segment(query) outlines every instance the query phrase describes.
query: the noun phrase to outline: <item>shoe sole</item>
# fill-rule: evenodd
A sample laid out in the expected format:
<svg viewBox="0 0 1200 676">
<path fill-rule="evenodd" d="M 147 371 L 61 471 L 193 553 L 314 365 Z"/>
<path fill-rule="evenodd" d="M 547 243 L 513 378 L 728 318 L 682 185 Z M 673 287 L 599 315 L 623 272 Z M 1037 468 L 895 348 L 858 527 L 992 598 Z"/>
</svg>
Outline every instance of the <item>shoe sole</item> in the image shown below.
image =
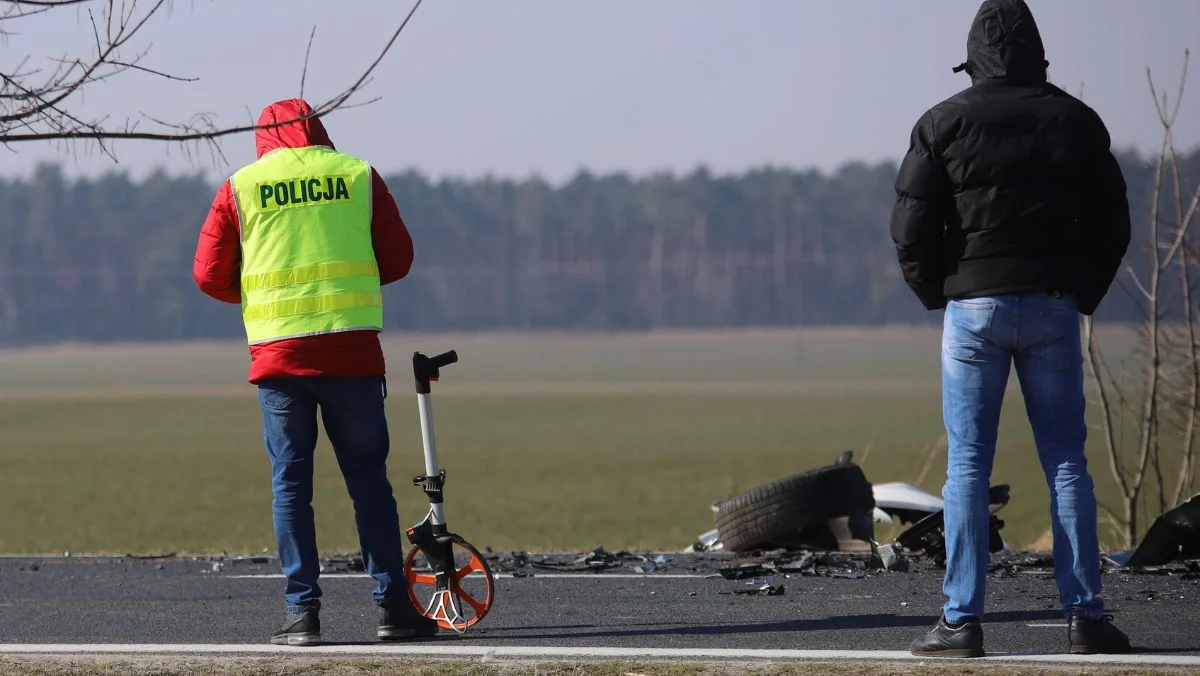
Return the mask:
<svg viewBox="0 0 1200 676">
<path fill-rule="evenodd" d="M 985 656 L 985 651 L 973 649 L 945 649 L 947 650 L 929 651 L 910 651 L 912 655 L 920 657 L 951 658 L 976 658 Z"/>
<path fill-rule="evenodd" d="M 274 645 L 299 646 L 312 646 L 320 643 L 321 639 L 321 634 L 305 633 L 295 633 L 272 637 L 270 642 Z"/>
</svg>

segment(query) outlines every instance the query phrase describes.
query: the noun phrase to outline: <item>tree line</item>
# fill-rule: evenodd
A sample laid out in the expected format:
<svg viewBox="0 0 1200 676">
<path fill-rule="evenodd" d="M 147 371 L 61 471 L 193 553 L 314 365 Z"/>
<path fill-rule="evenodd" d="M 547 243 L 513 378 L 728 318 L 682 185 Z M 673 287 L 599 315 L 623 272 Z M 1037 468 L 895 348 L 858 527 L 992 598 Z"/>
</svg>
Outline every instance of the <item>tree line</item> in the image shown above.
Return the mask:
<svg viewBox="0 0 1200 676">
<path fill-rule="evenodd" d="M 385 176 L 415 241 L 416 260 L 410 277 L 384 290 L 386 326 L 406 330 L 561 329 L 575 330 L 936 323 L 941 315 L 924 311 L 901 279 L 888 229 L 897 164 L 851 162 L 832 172 L 763 168 L 734 175 L 716 175 L 701 167 L 684 175 L 579 174 L 558 187 L 537 179 L 431 180 L 414 171 Z M 60 166 L 46 163 L 24 178 L 0 182 L 0 345 L 23 345 L 69 341 L 167 340 L 241 337 L 237 308 L 203 297 L 191 279 L 192 261 L 198 232 L 217 186 L 205 178 L 155 174 L 137 182 L 118 172 L 91 179 L 68 180 Z M 1154 162 L 1131 151 L 1119 153 L 1129 187 L 1136 236 L 1126 262 L 1144 266 L 1148 254 L 1138 247 L 1148 229 L 1154 188 Z M 1096 318 L 1102 321 L 1142 321 L 1141 311 L 1123 290 L 1115 287 Z M 1200 169 L 1199 148 L 1179 158 L 1191 192 Z"/>
</svg>

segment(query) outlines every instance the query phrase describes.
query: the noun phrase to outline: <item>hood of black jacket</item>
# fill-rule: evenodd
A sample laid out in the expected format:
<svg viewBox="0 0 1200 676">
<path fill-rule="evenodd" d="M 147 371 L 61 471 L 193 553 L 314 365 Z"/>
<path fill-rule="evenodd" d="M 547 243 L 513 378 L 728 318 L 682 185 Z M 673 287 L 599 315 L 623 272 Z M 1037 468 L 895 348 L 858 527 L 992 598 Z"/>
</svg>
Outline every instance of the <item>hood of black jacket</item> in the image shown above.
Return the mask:
<svg viewBox="0 0 1200 676">
<path fill-rule="evenodd" d="M 974 82 L 986 79 L 1005 79 L 1025 81 L 1046 81 L 1048 64 L 1040 32 L 1032 13 L 1024 0 L 984 0 L 978 10 L 968 33 L 966 62 L 955 68 L 956 72 L 965 70 Z"/>
</svg>

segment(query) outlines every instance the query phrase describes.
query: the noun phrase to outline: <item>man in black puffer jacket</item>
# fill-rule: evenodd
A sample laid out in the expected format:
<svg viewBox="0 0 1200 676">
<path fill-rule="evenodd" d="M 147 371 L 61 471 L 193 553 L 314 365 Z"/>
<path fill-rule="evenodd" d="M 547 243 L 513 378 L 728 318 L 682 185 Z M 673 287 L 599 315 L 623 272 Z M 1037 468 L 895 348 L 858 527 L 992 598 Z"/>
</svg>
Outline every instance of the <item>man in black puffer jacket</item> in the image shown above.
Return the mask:
<svg viewBox="0 0 1200 676">
<path fill-rule="evenodd" d="M 943 411 L 948 441 L 947 479 L 943 490 L 947 556 L 944 589 L 947 601 L 934 629 L 911 645 L 914 655 L 972 657 L 984 655 L 982 629 L 988 549 L 988 495 L 1001 406 L 1010 370 L 1014 363 L 1050 494 L 1055 570 L 1062 608 L 1069 621 L 1068 644 L 1072 653 L 1126 652 L 1130 642 L 1103 614 L 1094 486 L 1087 469 L 1080 314 L 1093 314 L 1115 278 L 1130 240 L 1130 218 L 1125 183 L 1103 122 L 1091 108 L 1048 82 L 1044 47 L 1032 14 L 1023 0 L 985 0 L 979 8 L 967 37 L 967 61 L 955 70 L 969 73 L 973 85 L 928 110 L 915 125 L 898 177 L 890 230 L 905 279 L 927 310 L 945 309 L 942 348 Z"/>
</svg>

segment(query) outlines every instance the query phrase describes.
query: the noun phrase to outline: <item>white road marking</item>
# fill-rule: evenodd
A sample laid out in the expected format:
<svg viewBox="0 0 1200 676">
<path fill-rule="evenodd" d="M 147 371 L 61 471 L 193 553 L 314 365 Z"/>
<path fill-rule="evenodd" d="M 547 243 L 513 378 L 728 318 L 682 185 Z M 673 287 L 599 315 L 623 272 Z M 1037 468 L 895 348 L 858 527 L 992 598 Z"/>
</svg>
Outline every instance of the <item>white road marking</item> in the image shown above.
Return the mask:
<svg viewBox="0 0 1200 676">
<path fill-rule="evenodd" d="M 540 578 L 591 579 L 660 579 L 664 578 L 685 579 L 701 579 L 709 577 L 719 577 L 719 575 L 650 573 L 646 574 L 604 573 L 545 573 L 537 572 L 525 577 Z M 265 573 L 263 574 L 248 574 L 218 575 L 221 579 L 282 579 L 285 575 L 278 573 Z M 364 573 L 321 573 L 320 579 L 339 578 L 372 579 Z M 526 579 L 522 577 L 506 574 L 493 573 L 493 579 Z"/>
<path fill-rule="evenodd" d="M 304 654 L 444 657 L 578 658 L 641 659 L 649 658 L 695 660 L 708 659 L 763 660 L 935 661 L 946 659 L 914 656 L 906 651 L 870 650 L 838 650 L 642 648 L 594 646 L 564 647 L 414 644 L 324 645 L 309 647 L 293 647 L 256 644 L 0 644 L 0 654 L 226 654 Z M 1078 664 L 1181 666 L 1200 666 L 1200 656 L 1151 654 L 1097 655 L 994 653 L 970 661 Z"/>
<path fill-rule="evenodd" d="M 1070 624 L 1066 623 L 1031 623 L 1026 625 L 1027 627 L 1040 628 L 1068 628 Z"/>
</svg>

